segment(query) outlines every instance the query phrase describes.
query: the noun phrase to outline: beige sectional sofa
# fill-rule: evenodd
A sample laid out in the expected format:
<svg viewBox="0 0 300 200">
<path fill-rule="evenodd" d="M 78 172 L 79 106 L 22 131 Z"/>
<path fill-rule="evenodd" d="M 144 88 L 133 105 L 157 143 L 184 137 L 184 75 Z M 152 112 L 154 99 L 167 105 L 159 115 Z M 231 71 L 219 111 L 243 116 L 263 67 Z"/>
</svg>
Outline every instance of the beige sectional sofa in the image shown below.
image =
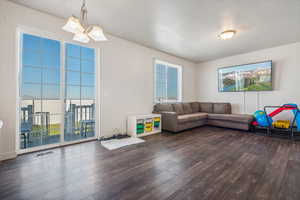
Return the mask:
<svg viewBox="0 0 300 200">
<path fill-rule="evenodd" d="M 185 103 L 163 104 L 158 104 L 154 105 L 153 113 L 158 113 L 162 114 L 162 129 L 173 132 L 177 132 L 205 125 L 210 125 L 214 126 L 232 128 L 244 130 L 249 130 L 251 122 L 253 121 L 253 116 L 245 114 L 232 114 L 231 103 L 222 103 L 200 102 L 192 102 L 190 103 Z"/>
</svg>

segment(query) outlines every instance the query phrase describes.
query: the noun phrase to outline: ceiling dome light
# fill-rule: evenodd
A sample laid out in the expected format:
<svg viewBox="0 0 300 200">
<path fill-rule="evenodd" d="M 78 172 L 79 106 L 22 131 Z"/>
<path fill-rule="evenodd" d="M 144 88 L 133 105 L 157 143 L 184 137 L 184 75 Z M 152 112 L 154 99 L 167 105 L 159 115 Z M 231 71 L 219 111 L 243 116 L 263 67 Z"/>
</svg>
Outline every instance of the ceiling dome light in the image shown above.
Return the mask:
<svg viewBox="0 0 300 200">
<path fill-rule="evenodd" d="M 227 30 L 223 32 L 218 36 L 218 37 L 224 40 L 231 39 L 236 33 L 236 31 L 234 30 Z"/>
</svg>

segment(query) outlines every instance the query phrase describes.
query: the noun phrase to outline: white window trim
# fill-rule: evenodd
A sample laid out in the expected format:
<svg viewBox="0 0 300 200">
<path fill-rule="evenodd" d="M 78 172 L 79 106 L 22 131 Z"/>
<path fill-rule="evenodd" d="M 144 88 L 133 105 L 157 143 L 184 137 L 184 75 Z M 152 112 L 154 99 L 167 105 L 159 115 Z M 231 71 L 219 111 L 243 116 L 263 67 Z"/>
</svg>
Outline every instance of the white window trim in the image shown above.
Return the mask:
<svg viewBox="0 0 300 200">
<path fill-rule="evenodd" d="M 182 102 L 182 66 L 177 64 L 175 64 L 158 59 L 154 59 L 154 65 L 153 63 L 154 71 L 154 93 L 153 97 L 154 103 L 171 103 Z M 162 99 L 161 101 L 157 100 L 156 93 L 156 64 L 160 64 L 175 68 L 178 70 L 178 89 L 177 87 L 178 96 L 176 100 Z M 167 88 L 167 83 L 166 86 Z"/>
</svg>

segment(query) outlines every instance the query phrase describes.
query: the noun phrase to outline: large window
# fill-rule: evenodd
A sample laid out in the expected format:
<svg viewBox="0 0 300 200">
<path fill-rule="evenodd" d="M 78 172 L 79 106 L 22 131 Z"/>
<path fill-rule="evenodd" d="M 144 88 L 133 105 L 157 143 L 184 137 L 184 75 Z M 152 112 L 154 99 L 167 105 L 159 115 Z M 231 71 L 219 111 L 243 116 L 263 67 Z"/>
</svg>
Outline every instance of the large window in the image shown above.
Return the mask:
<svg viewBox="0 0 300 200">
<path fill-rule="evenodd" d="M 93 49 L 46 38 L 36 36 L 25 33 L 21 35 L 21 42 L 20 91 L 20 148 L 24 149 L 46 145 L 62 143 L 66 141 L 71 141 L 95 137 L 95 50 Z M 64 49 L 65 62 L 62 66 L 61 49 Z"/>
<path fill-rule="evenodd" d="M 154 92 L 154 99 L 155 103 L 174 102 L 180 102 L 182 99 L 182 67 L 178 65 L 173 64 L 158 60 L 155 60 L 154 69 L 154 85 L 155 83 Z"/>
</svg>

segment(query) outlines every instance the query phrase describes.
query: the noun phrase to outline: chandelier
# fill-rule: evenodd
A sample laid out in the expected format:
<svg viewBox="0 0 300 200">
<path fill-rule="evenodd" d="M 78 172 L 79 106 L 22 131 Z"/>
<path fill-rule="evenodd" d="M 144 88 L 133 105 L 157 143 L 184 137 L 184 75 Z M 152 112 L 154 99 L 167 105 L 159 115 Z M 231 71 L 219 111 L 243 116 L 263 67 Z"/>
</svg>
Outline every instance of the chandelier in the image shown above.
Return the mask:
<svg viewBox="0 0 300 200">
<path fill-rule="evenodd" d="M 80 14 L 80 18 L 78 18 L 73 15 L 69 17 L 67 23 L 61 28 L 64 30 L 68 32 L 70 32 L 74 34 L 73 40 L 84 43 L 88 43 L 90 40 L 90 38 L 96 41 L 107 41 L 107 39 L 105 35 L 104 34 L 103 30 L 100 26 L 96 25 L 89 25 L 87 21 L 87 8 L 85 2 L 85 0 L 83 0 L 83 3 L 81 7 Z"/>
</svg>

